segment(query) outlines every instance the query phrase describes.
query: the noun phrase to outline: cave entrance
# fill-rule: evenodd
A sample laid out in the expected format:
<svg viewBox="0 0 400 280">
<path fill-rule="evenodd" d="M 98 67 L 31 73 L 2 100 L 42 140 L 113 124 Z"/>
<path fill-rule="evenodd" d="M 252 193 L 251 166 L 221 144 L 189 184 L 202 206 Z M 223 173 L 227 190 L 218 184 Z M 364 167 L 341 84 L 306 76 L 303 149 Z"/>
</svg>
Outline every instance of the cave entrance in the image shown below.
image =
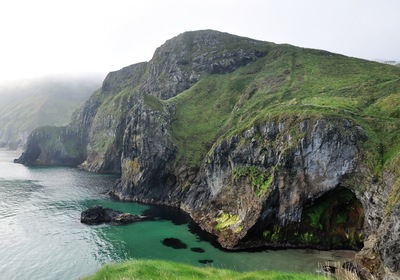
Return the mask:
<svg viewBox="0 0 400 280">
<path fill-rule="evenodd" d="M 362 205 L 353 192 L 347 188 L 341 187 L 336 188 L 327 192 L 316 200 L 308 202 L 303 208 L 302 221 L 300 227 L 300 233 L 303 238 L 302 242 L 318 245 L 327 248 L 342 248 L 361 249 L 363 246 L 363 235 L 364 213 Z"/>
</svg>

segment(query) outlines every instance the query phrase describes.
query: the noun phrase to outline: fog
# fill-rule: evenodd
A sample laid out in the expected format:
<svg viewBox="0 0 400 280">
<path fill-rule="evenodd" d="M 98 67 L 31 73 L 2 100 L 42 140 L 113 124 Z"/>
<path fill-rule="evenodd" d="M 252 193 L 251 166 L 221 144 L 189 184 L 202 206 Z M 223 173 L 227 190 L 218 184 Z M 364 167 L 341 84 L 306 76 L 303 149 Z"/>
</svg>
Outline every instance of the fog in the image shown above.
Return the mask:
<svg viewBox="0 0 400 280">
<path fill-rule="evenodd" d="M 0 6 L 0 31 L 1 36 L 0 59 L 0 81 L 39 77 L 52 73 L 110 72 L 137 62 L 148 61 L 156 48 L 172 37 L 189 30 L 212 29 L 266 41 L 327 50 L 351 56 L 372 60 L 380 59 L 400 61 L 400 18 L 398 14 L 400 10 L 400 0 L 326 0 L 322 1 L 308 0 L 250 0 L 242 1 L 204 0 L 200 1 L 178 0 L 155 0 L 143 1 L 121 0 L 110 1 L 100 0 L 62 0 L 58 1 L 44 0 L 17 0 L 15 1 L 3 1 Z"/>
<path fill-rule="evenodd" d="M 49 75 L 38 78 L 25 79 L 11 82 L 3 83 L 0 87 L 0 148 L 16 149 L 21 148 L 25 145 L 29 134 L 35 127 L 46 125 L 53 125 L 58 126 L 65 125 L 70 122 L 73 112 L 83 104 L 96 89 L 100 88 L 104 77 L 96 73 L 81 73 L 77 75 L 67 74 Z"/>
<path fill-rule="evenodd" d="M 18 78 L 10 80 L 0 80 L 0 107 L 2 107 L 5 101 L 23 97 L 31 97 L 35 95 L 68 95 L 71 97 L 79 97 L 81 89 L 89 88 L 92 91 L 100 87 L 106 73 L 97 72 L 81 73 L 61 73 L 47 74 L 42 76 L 27 78 Z"/>
</svg>

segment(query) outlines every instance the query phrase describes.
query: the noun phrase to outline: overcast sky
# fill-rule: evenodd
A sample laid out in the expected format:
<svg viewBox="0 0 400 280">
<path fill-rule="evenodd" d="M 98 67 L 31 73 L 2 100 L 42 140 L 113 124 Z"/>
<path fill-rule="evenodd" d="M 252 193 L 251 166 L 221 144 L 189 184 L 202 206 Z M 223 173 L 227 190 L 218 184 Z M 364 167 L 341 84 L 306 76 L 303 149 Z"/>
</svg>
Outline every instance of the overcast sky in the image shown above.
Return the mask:
<svg viewBox="0 0 400 280">
<path fill-rule="evenodd" d="M 400 0 L 247 0 L 243 1 L 231 0 L 110 0 L 12 0 L 0 2 L 0 80 L 33 77 L 51 73 L 98 71 L 104 73 L 116 70 L 128 65 L 150 59 L 155 49 L 168 39 L 188 30 L 212 29 L 271 42 L 292 44 L 297 46 L 323 49 L 351 56 L 372 60 L 379 59 L 400 61 Z"/>
</svg>

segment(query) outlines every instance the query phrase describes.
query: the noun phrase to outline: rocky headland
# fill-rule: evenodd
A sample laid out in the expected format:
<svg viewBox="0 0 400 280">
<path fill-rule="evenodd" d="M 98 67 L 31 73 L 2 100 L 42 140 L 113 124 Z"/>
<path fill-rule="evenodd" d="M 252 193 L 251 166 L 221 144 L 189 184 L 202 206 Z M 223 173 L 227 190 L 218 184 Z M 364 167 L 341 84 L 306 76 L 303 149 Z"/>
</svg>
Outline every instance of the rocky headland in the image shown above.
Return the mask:
<svg viewBox="0 0 400 280">
<path fill-rule="evenodd" d="M 217 236 L 219 243 L 225 248 L 234 250 L 262 246 L 282 247 L 345 248 L 359 249 L 357 265 L 365 267 L 378 279 L 398 279 L 400 275 L 400 221 L 400 148 L 398 144 L 400 139 L 400 68 L 322 51 L 268 43 L 210 30 L 184 33 L 168 41 L 156 50 L 151 61 L 132 65 L 108 74 L 102 85 L 73 116 L 70 124 L 64 127 L 45 127 L 36 129 L 29 137 L 26 152 L 16 161 L 30 165 L 60 165 L 77 166 L 88 171 L 121 173 L 121 177 L 109 193 L 120 200 L 162 204 L 183 208 L 205 230 Z"/>
</svg>

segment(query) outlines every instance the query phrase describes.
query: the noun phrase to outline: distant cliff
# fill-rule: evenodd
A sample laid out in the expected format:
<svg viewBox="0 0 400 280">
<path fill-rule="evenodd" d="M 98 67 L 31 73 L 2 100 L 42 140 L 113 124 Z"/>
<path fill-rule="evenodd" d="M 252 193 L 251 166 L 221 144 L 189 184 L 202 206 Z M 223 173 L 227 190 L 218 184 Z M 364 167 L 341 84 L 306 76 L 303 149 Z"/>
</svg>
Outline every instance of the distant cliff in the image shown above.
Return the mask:
<svg viewBox="0 0 400 280">
<path fill-rule="evenodd" d="M 70 122 L 72 113 L 83 104 L 86 99 L 97 89 L 101 86 L 101 82 L 102 76 L 98 74 L 83 74 L 79 76 L 50 76 L 36 79 L 16 81 L 0 84 L 0 147 L 11 149 L 22 148 L 25 146 L 29 135 L 36 127 L 47 125 L 65 125 Z"/>
<path fill-rule="evenodd" d="M 209 30 L 182 33 L 158 48 L 150 61 L 136 64 L 108 74 L 102 85 L 74 115 L 71 124 L 61 128 L 39 128 L 30 135 L 27 149 L 18 161 L 27 164 L 77 165 L 89 171 L 121 173 L 121 177 L 110 192 L 114 197 L 124 200 L 165 204 L 180 207 L 188 212 L 201 227 L 217 236 L 220 243 L 225 248 L 236 249 L 260 246 L 334 248 L 362 248 L 357 261 L 379 278 L 399 277 L 400 273 L 399 256 L 400 228 L 398 216 L 400 205 L 400 121 L 400 68 L 321 51 L 268 43 Z"/>
</svg>

